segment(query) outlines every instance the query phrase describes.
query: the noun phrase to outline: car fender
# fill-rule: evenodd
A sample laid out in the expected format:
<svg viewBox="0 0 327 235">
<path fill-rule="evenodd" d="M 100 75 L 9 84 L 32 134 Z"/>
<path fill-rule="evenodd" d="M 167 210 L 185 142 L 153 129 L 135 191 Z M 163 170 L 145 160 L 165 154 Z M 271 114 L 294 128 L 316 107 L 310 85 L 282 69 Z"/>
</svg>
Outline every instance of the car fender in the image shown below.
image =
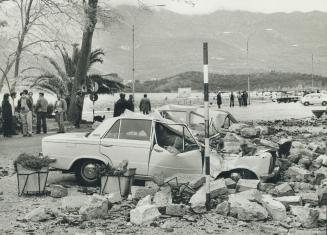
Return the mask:
<svg viewBox="0 0 327 235">
<path fill-rule="evenodd" d="M 108 157 L 100 155 L 95 155 L 97 156 L 91 155 L 83 155 L 75 157 L 68 162 L 67 162 L 63 165 L 57 165 L 55 161 L 52 165 L 51 163 L 51 165 L 53 168 L 65 170 L 72 170 L 74 166 L 77 162 L 82 160 L 85 159 L 90 159 L 100 161 L 104 163 L 105 164 L 112 164 L 111 160 Z"/>
</svg>

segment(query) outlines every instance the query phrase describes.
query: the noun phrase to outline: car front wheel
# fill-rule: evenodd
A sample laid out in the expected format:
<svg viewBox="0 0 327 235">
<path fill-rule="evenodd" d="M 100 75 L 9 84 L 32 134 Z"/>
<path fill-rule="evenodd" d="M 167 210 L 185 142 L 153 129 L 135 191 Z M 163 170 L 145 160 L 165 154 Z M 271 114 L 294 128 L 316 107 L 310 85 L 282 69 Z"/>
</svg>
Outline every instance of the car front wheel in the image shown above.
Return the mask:
<svg viewBox="0 0 327 235">
<path fill-rule="evenodd" d="M 327 104 L 326 100 L 325 102 L 324 100 L 322 103 L 322 106 L 326 106 Z"/>
<path fill-rule="evenodd" d="M 80 162 L 76 168 L 75 173 L 76 176 L 80 184 L 87 186 L 95 186 L 99 184 L 99 178 L 97 174 L 97 170 L 99 166 L 103 165 L 103 163 L 98 161 L 92 160 L 85 160 L 81 162 Z"/>
</svg>

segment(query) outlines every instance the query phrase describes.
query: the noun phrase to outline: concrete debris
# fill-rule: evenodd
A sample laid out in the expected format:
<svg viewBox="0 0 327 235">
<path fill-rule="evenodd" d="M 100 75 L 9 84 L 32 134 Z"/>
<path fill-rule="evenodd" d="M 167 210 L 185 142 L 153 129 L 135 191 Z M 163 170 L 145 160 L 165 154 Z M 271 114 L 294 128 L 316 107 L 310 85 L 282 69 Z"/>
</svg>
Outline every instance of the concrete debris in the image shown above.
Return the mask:
<svg viewBox="0 0 327 235">
<path fill-rule="evenodd" d="M 278 221 L 282 221 L 286 220 L 287 216 L 286 213 L 286 208 L 280 201 L 276 200 L 273 199 L 271 195 L 262 195 L 261 201 L 263 206 L 265 207 L 269 214 L 273 219 L 274 220 Z"/>
<path fill-rule="evenodd" d="M 287 174 L 292 181 L 300 181 L 309 182 L 310 178 L 310 172 L 308 170 L 295 166 L 293 166 L 289 168 L 288 167 Z"/>
<path fill-rule="evenodd" d="M 283 196 L 290 196 L 294 195 L 294 193 L 293 188 L 289 185 L 290 184 L 286 182 L 284 183 L 283 183 L 275 187 L 273 191 L 273 195 L 280 197 Z"/>
<path fill-rule="evenodd" d="M 181 217 L 185 215 L 188 211 L 189 210 L 188 206 L 187 206 L 183 204 L 174 204 L 170 203 L 172 204 L 168 204 L 166 208 L 166 214 L 172 216 L 176 216 Z"/>
<path fill-rule="evenodd" d="M 240 137 L 233 133 L 227 133 L 223 140 L 224 144 L 223 151 L 227 153 L 233 153 L 237 154 L 240 152 L 241 148 L 241 146 L 244 142 L 244 140 Z"/>
<path fill-rule="evenodd" d="M 159 211 L 158 210 L 157 206 L 153 205 L 140 205 L 142 206 L 138 206 L 130 211 L 130 220 L 133 224 L 142 225 L 140 224 L 150 223 L 161 215 Z"/>
<path fill-rule="evenodd" d="M 90 196 L 82 195 L 78 196 L 68 196 L 61 199 L 61 208 L 66 211 L 69 212 L 75 212 L 79 211 L 79 210 L 85 203 L 85 202 L 89 200 Z"/>
<path fill-rule="evenodd" d="M 259 137 L 260 133 L 260 130 L 257 129 L 252 127 L 244 127 L 246 128 L 242 128 L 240 131 L 240 135 L 245 138 L 254 138 Z"/>
<path fill-rule="evenodd" d="M 132 199 L 134 200 L 138 200 L 143 198 L 148 195 L 154 196 L 155 194 L 159 189 L 159 187 L 158 186 L 148 187 L 150 186 L 145 187 L 141 186 L 133 186 L 131 187 L 131 191 Z"/>
<path fill-rule="evenodd" d="M 180 173 L 182 174 L 176 174 L 172 176 L 165 179 L 165 183 L 166 181 L 169 185 L 176 186 L 178 186 L 175 184 L 188 184 L 190 188 L 196 189 L 202 186 L 205 182 L 205 176 L 201 174 L 184 174 Z"/>
<path fill-rule="evenodd" d="M 273 194 L 273 192 L 276 186 L 276 184 L 272 183 L 268 183 L 260 182 L 258 186 L 258 189 L 263 192 L 270 194 Z"/>
<path fill-rule="evenodd" d="M 301 206 L 302 204 L 302 200 L 300 196 L 282 196 L 284 197 L 279 197 L 273 198 L 278 201 L 279 201 L 283 204 L 284 204 L 285 207 L 289 208 L 291 205 L 296 206 Z"/>
<path fill-rule="evenodd" d="M 61 185 L 51 185 L 50 188 L 50 196 L 56 198 L 60 198 L 64 197 L 68 195 L 68 189 L 64 187 Z"/>
<path fill-rule="evenodd" d="M 217 205 L 216 209 L 215 207 L 215 212 L 222 215 L 227 216 L 229 214 L 230 210 L 230 203 L 227 201 L 225 201 Z"/>
<path fill-rule="evenodd" d="M 154 194 L 153 202 L 156 206 L 161 207 L 167 207 L 168 204 L 172 203 L 172 195 L 170 187 L 163 187 L 165 188 L 161 188 L 160 191 L 156 192 L 155 196 Z"/>
<path fill-rule="evenodd" d="M 232 124 L 229 128 L 229 131 L 235 133 L 239 135 L 242 129 L 248 127 L 248 125 L 243 123 L 236 123 Z"/>
<path fill-rule="evenodd" d="M 306 207 L 298 206 L 290 206 L 290 210 L 292 215 L 296 216 L 297 221 L 301 223 L 303 227 L 308 228 L 313 228 L 317 227 L 317 224 L 319 216 L 319 212 L 318 210 Z"/>
<path fill-rule="evenodd" d="M 224 179 L 220 179 L 210 182 L 210 195 L 211 199 L 213 199 L 220 196 L 228 194 L 228 191 L 226 186 L 225 181 Z M 204 185 L 203 187 L 205 187 Z"/>
<path fill-rule="evenodd" d="M 229 178 L 226 178 L 225 180 L 225 184 L 228 189 L 235 189 L 236 187 L 236 183 L 233 179 Z"/>
<path fill-rule="evenodd" d="M 25 215 L 24 219 L 25 221 L 40 222 L 46 221 L 52 218 L 54 218 L 54 214 L 50 208 L 42 207 L 40 207 L 33 210 L 27 214 Z"/>
<path fill-rule="evenodd" d="M 137 207 L 139 207 L 147 205 L 151 205 L 152 203 L 152 197 L 149 195 L 146 196 L 140 200 L 138 202 L 136 206 Z"/>
<path fill-rule="evenodd" d="M 86 204 L 81 207 L 79 211 L 79 213 L 85 220 L 89 220 L 101 218 L 103 219 L 107 217 L 109 208 L 110 205 L 111 207 L 111 204 L 107 198 L 106 197 L 94 194 L 95 195 L 92 195 L 86 203 Z"/>
<path fill-rule="evenodd" d="M 309 206 L 318 206 L 319 201 L 317 193 L 300 193 L 301 198 L 304 205 L 309 204 L 311 205 Z"/>
<path fill-rule="evenodd" d="M 206 204 L 205 206 L 206 200 L 206 194 L 205 187 L 202 187 L 191 197 L 190 202 L 189 200 L 192 210 L 196 213 L 205 213 L 206 211 Z"/>
<path fill-rule="evenodd" d="M 241 179 L 240 179 L 237 184 L 236 188 L 238 192 L 240 192 L 251 189 L 257 189 L 258 187 L 258 183 L 259 185 L 260 180 Z"/>
<path fill-rule="evenodd" d="M 249 200 L 238 197 L 231 197 L 229 198 L 230 208 L 230 215 L 244 221 L 254 221 L 265 220 L 268 218 L 268 214 L 267 210 L 260 205 L 258 203 L 249 201 Z"/>
</svg>

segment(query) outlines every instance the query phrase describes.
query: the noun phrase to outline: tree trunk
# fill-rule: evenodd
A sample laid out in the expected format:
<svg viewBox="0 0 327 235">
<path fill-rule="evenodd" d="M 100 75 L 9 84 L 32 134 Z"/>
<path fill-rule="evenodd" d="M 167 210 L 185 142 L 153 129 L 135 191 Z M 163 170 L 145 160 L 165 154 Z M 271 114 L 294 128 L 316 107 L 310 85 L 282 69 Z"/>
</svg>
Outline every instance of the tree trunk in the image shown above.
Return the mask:
<svg viewBox="0 0 327 235">
<path fill-rule="evenodd" d="M 83 35 L 81 48 L 80 55 L 77 66 L 75 77 L 73 82 L 73 86 L 69 110 L 68 113 L 68 119 L 73 122 L 77 119 L 78 115 L 75 99 L 76 100 L 77 91 L 81 89 L 81 85 L 86 83 L 86 79 L 88 68 L 89 60 L 89 56 L 91 51 L 93 34 L 97 21 L 97 8 L 98 0 L 88 0 L 88 4 L 86 4 L 84 12 L 85 12 L 86 21 L 84 30 Z"/>
</svg>

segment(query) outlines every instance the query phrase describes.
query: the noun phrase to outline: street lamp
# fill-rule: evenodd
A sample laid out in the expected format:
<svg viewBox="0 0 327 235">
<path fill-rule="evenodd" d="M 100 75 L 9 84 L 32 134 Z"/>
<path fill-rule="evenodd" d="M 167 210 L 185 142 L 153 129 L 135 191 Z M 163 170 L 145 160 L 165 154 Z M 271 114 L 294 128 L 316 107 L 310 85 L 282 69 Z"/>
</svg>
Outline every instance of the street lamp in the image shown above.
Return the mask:
<svg viewBox="0 0 327 235">
<path fill-rule="evenodd" d="M 136 16 L 134 16 L 134 22 L 132 26 L 132 89 L 133 97 L 135 100 L 135 20 Z M 142 4 L 141 6 L 146 9 L 147 8 L 158 7 L 162 7 L 166 6 L 165 4 L 149 5 Z"/>
<path fill-rule="evenodd" d="M 249 52 L 249 41 L 253 35 L 257 33 L 259 31 L 255 31 L 251 33 L 247 38 L 246 47 L 246 51 L 247 55 L 246 56 L 246 65 L 248 72 L 248 77 L 247 81 L 248 89 L 248 102 L 249 106 L 251 102 L 250 95 L 250 73 L 248 64 Z M 270 31 L 274 30 L 270 28 L 266 28 L 266 29 L 263 30 L 265 31 Z"/>
</svg>

